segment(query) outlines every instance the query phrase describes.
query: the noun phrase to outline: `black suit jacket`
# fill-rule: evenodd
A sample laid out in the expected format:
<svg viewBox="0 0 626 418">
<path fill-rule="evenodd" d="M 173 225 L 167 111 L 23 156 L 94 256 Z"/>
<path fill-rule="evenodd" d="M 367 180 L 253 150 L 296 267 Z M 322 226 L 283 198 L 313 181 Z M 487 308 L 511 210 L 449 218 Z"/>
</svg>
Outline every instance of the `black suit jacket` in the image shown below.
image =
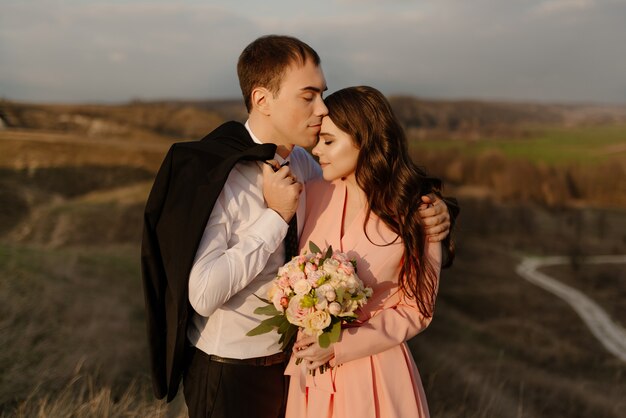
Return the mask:
<svg viewBox="0 0 626 418">
<path fill-rule="evenodd" d="M 272 144 L 256 144 L 242 124 L 235 122 L 227 122 L 216 129 L 200 141 L 177 143 L 170 148 L 157 174 L 145 208 L 143 236 L 141 254 L 142 274 L 147 315 L 147 323 L 153 386 L 156 397 L 160 399 L 166 396 L 169 403 L 176 395 L 183 371 L 187 324 L 191 310 L 188 300 L 188 280 L 197 248 L 214 205 L 232 168 L 239 160 L 265 160 L 274 158 L 276 146 Z"/>
</svg>

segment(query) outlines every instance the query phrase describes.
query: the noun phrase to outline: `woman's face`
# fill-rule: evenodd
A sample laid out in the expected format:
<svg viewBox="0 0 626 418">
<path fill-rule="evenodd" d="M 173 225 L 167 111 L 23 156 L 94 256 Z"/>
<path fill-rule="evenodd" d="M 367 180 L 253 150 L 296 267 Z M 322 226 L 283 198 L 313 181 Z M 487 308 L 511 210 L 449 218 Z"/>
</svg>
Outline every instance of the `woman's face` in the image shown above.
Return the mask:
<svg viewBox="0 0 626 418">
<path fill-rule="evenodd" d="M 321 128 L 317 145 L 313 148 L 312 153 L 319 158 L 319 162 L 323 171 L 323 176 L 325 180 L 332 181 L 340 178 L 345 179 L 354 178 L 357 165 L 359 150 L 354 144 L 352 137 L 338 128 L 327 115 L 322 120 Z"/>
</svg>

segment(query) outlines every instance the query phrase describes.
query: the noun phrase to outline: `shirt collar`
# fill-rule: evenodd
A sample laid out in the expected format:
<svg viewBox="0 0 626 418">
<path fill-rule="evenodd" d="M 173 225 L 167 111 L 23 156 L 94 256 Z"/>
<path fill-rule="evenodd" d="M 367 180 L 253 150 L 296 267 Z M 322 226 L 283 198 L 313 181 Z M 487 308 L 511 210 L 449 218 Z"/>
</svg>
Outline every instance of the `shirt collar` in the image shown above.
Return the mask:
<svg viewBox="0 0 626 418">
<path fill-rule="evenodd" d="M 254 142 L 258 144 L 263 144 L 263 142 L 257 138 L 253 132 L 252 131 L 249 125 L 249 120 L 245 121 L 245 126 L 251 137 Z M 278 163 L 282 165 L 285 161 L 289 160 L 289 155 L 286 160 L 280 156 L 280 155 L 276 153 L 274 157 L 274 159 L 278 161 Z"/>
</svg>

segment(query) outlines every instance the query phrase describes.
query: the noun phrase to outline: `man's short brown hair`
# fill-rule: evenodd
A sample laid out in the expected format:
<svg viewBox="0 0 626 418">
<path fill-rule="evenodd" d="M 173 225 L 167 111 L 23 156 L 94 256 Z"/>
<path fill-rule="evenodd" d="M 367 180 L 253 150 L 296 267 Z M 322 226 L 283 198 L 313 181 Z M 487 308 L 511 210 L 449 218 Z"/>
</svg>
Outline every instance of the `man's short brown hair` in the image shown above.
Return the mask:
<svg viewBox="0 0 626 418">
<path fill-rule="evenodd" d="M 315 65 L 320 65 L 320 59 L 318 55 L 310 46 L 296 38 L 290 36 L 276 35 L 269 35 L 258 38 L 248 45 L 240 55 L 237 66 L 237 70 L 240 86 L 248 112 L 252 110 L 251 93 L 255 87 L 265 87 L 274 95 L 278 95 L 283 75 L 288 67 L 294 63 L 302 67 L 310 58 Z"/>
</svg>

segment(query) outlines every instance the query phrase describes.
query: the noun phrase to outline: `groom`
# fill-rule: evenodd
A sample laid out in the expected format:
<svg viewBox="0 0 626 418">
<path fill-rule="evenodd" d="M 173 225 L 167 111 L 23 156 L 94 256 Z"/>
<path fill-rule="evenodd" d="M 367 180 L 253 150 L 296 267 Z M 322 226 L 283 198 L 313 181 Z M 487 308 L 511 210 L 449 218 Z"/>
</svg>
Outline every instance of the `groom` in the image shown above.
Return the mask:
<svg viewBox="0 0 626 418">
<path fill-rule="evenodd" d="M 245 334 L 263 320 L 252 312 L 260 304 L 254 294 L 263 295 L 266 287 L 287 257 L 283 242 L 288 234 L 299 234 L 302 228 L 306 195 L 302 184 L 321 175 L 320 167 L 303 148 L 316 143 L 322 118 L 328 113 L 322 97 L 326 84 L 317 53 L 306 44 L 292 37 L 271 35 L 259 38 L 246 47 L 240 56 L 237 68 L 240 84 L 248 113 L 246 125 L 228 121 L 200 141 L 174 144 L 168 153 L 158 173 L 146 205 L 142 249 L 142 267 L 154 390 L 157 398 L 174 399 L 182 374 L 185 400 L 191 417 L 281 417 L 285 406 L 286 383 L 283 373 L 288 354 L 281 353 L 276 334 L 270 333 L 248 338 Z M 445 203 L 437 199 L 432 209 L 425 212 L 429 233 L 440 240 L 448 235 L 450 219 Z"/>
</svg>

